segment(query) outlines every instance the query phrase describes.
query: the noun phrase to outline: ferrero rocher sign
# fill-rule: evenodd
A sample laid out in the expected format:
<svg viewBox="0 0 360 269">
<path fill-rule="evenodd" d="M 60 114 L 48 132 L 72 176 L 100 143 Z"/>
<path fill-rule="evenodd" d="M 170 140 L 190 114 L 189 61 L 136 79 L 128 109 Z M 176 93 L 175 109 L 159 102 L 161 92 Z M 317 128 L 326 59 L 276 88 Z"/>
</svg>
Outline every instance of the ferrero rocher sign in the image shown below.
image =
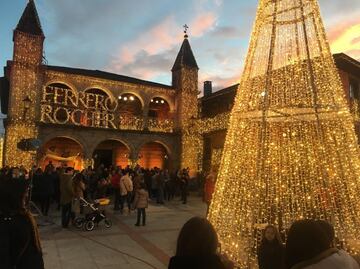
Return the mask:
<svg viewBox="0 0 360 269">
<path fill-rule="evenodd" d="M 64 88 L 53 86 L 47 86 L 43 88 L 41 104 L 41 117 L 40 121 L 46 123 L 63 124 L 67 124 L 81 126 L 118 129 L 119 121 L 115 116 L 115 111 L 117 110 L 118 104 L 117 100 L 106 95 L 88 92 L 75 92 L 68 88 Z"/>
</svg>

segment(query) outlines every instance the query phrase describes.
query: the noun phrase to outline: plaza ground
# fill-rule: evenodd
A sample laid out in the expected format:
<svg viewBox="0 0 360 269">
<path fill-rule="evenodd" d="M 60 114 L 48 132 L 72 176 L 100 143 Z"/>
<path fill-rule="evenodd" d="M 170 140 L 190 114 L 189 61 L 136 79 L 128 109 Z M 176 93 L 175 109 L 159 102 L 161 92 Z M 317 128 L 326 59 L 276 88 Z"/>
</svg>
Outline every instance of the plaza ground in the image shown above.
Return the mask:
<svg viewBox="0 0 360 269">
<path fill-rule="evenodd" d="M 40 231 L 46 269 L 139 269 L 163 269 L 167 268 L 170 257 L 174 255 L 176 246 L 176 240 L 180 229 L 187 220 L 194 216 L 205 216 L 206 207 L 197 194 L 193 193 L 189 196 L 187 205 L 182 204 L 177 197 L 172 201 L 162 205 L 151 203 L 147 211 L 147 225 L 138 227 L 134 225 L 136 221 L 136 212 L 132 211 L 129 216 L 126 210 L 124 215 L 112 211 L 112 204 L 107 210 L 113 223 L 112 227 L 108 230 L 102 222 L 93 232 L 88 232 L 71 227 L 68 229 L 62 229 L 60 224 L 61 222 L 59 211 L 52 211 L 51 217 L 56 224 L 45 226 L 40 226 Z"/>
</svg>

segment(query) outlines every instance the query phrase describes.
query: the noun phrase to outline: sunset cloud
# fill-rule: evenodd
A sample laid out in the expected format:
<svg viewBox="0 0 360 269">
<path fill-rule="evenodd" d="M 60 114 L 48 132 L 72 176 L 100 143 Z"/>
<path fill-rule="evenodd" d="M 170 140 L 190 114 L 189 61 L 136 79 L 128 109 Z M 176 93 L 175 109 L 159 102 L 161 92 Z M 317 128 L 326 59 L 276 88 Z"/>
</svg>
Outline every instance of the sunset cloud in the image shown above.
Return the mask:
<svg viewBox="0 0 360 269">
<path fill-rule="evenodd" d="M 332 53 L 338 53 L 343 52 L 350 55 L 350 56 L 360 60 L 360 17 L 358 17 L 357 20 L 349 21 L 340 25 L 335 27 L 329 31 L 329 35 L 328 35 L 331 46 Z"/>
<path fill-rule="evenodd" d="M 132 64 L 139 61 L 140 56 L 144 61 L 144 52 L 147 57 L 166 53 L 174 48 L 179 46 L 183 37 L 183 33 L 180 31 L 176 31 L 173 29 L 180 29 L 179 25 L 174 16 L 168 16 L 162 21 L 133 40 L 124 44 L 119 48 L 110 65 L 107 69 L 114 72 L 123 72 L 124 68 L 134 74 L 143 73 L 142 66 L 137 67 Z M 191 29 L 191 37 L 195 38 L 200 36 L 211 29 L 216 24 L 216 17 L 214 13 L 206 12 L 197 15 L 190 23 Z M 129 66 L 133 66 L 133 70 L 129 70 Z M 176 54 L 173 58 L 173 62 L 175 60 Z M 172 67 L 168 66 L 168 70 Z"/>
</svg>

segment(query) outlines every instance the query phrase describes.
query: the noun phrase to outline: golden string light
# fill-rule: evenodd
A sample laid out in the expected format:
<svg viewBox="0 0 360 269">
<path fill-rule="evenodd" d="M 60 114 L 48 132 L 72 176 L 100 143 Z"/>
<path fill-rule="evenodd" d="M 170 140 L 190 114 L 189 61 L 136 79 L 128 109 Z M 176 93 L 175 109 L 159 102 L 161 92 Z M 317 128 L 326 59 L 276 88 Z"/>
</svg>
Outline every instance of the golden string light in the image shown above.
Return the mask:
<svg viewBox="0 0 360 269">
<path fill-rule="evenodd" d="M 214 196 L 210 209 L 209 219 L 217 230 L 223 251 L 242 268 L 257 268 L 256 256 L 261 228 L 270 223 L 278 226 L 283 235 L 295 220 L 306 218 L 324 219 L 333 224 L 338 238 L 348 250 L 357 252 L 354 241 L 360 239 L 358 231 L 360 224 L 360 181 L 360 167 L 359 150 L 354 129 L 353 118 L 349 110 L 336 66 L 332 57 L 321 18 L 317 0 L 260 0 L 245 66 L 235 102 L 231 115 Z"/>
<path fill-rule="evenodd" d="M 12 166 L 23 166 L 28 169 L 32 166 L 35 158 L 35 152 L 24 152 L 17 147 L 18 143 L 23 139 L 36 138 L 38 134 L 38 128 L 35 123 L 37 108 L 36 104 L 38 96 L 38 92 L 41 87 L 38 75 L 40 71 L 40 66 L 42 59 L 43 36 L 36 36 L 18 31 L 14 31 L 14 58 L 10 65 L 11 71 L 10 73 L 11 85 L 8 116 L 6 124 L 6 130 L 4 142 L 4 157 L 5 165 Z M 32 104 L 27 108 L 25 107 L 24 100 L 28 98 Z"/>
</svg>

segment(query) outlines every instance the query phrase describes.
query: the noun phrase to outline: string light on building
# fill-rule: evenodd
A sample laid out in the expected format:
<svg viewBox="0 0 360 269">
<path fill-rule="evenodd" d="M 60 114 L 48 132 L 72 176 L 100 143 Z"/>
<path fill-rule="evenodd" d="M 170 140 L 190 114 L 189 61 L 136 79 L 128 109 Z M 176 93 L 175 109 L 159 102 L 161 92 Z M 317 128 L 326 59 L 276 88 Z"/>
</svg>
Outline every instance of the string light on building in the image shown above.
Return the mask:
<svg viewBox="0 0 360 269">
<path fill-rule="evenodd" d="M 352 252 L 358 252 L 355 241 L 360 239 L 359 230 L 360 224 L 360 167 L 359 150 L 353 124 L 353 118 L 349 111 L 340 79 L 332 57 L 321 18 L 317 0 L 260 0 L 245 66 L 230 120 L 213 201 L 210 207 L 209 219 L 217 230 L 223 251 L 242 268 L 256 268 L 257 260 L 256 255 L 262 228 L 269 223 L 278 226 L 281 233 L 286 234 L 287 230 L 295 220 L 306 218 L 325 219 L 334 225 L 336 236 L 346 249 Z"/>
</svg>

